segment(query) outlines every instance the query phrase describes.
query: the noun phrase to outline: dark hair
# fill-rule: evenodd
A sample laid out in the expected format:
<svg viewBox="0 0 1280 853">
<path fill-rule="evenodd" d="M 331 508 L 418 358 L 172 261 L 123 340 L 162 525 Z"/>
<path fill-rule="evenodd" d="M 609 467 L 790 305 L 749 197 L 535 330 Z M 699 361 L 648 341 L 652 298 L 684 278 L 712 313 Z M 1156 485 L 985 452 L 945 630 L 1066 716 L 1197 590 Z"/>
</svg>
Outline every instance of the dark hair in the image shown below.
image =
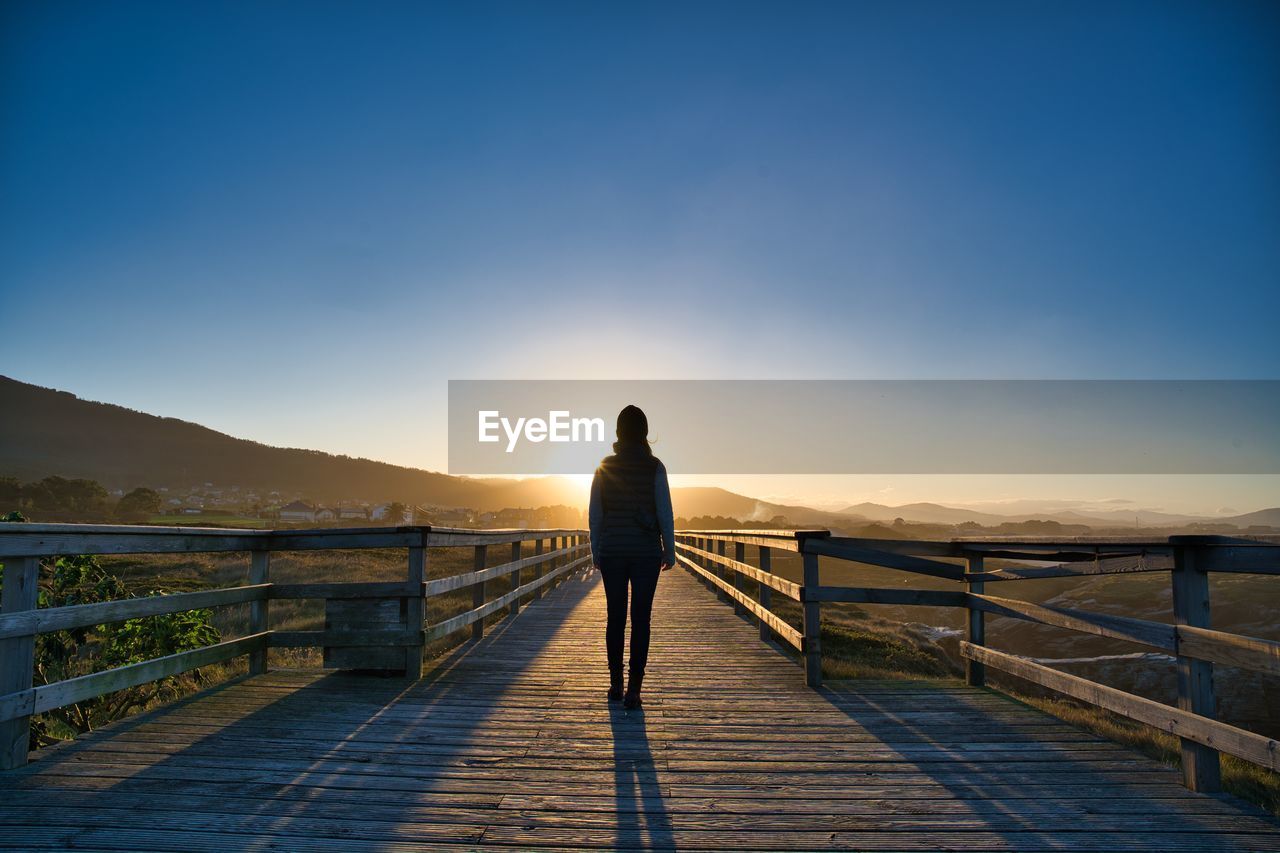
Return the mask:
<svg viewBox="0 0 1280 853">
<path fill-rule="evenodd" d="M 627 405 L 619 414 L 617 418 L 616 430 L 617 440 L 613 446 L 615 453 L 628 449 L 640 450 L 651 455 L 652 451 L 647 440 L 648 430 L 647 416 L 640 408 L 634 405 Z"/>
</svg>

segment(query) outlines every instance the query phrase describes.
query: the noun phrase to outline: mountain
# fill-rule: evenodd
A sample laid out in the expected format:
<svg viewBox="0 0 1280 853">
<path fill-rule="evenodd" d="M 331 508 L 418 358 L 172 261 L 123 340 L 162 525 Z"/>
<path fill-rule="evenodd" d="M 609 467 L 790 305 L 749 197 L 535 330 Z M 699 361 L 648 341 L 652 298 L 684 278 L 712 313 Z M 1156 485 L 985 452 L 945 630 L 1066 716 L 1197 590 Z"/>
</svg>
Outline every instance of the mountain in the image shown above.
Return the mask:
<svg viewBox="0 0 1280 853">
<path fill-rule="evenodd" d="M 1023 519 L 1011 516 L 980 512 L 962 508 L 956 508 L 925 502 L 906 504 L 897 507 L 865 502 L 849 506 L 839 512 L 844 515 L 853 515 L 876 521 L 891 521 L 900 517 L 907 521 L 936 524 L 957 524 L 969 521 L 974 521 L 984 525 L 997 525 L 1001 523 Z"/>
<path fill-rule="evenodd" d="M 672 502 L 677 517 L 692 518 L 699 516 L 722 516 L 736 518 L 747 524 L 767 522 L 778 516 L 785 516 L 793 525 L 821 527 L 846 525 L 851 521 L 866 521 L 862 518 L 851 518 L 849 514 L 826 511 L 800 505 L 777 504 L 741 495 L 716 487 L 680 487 L 672 489 Z"/>
<path fill-rule="evenodd" d="M 1229 517 L 1214 519 L 1214 521 L 1235 525 L 1243 528 L 1255 525 L 1262 525 L 1280 528 L 1280 506 Z"/>
<path fill-rule="evenodd" d="M 237 485 L 242 489 L 302 494 L 314 500 L 395 501 L 496 510 L 508 507 L 582 504 L 584 488 L 563 478 L 477 480 L 312 450 L 279 448 L 233 437 L 190 422 L 146 414 L 115 405 L 82 400 L 73 395 L 0 377 L 0 475 L 29 481 L 51 475 L 97 480 L 108 488 L 130 489 L 139 486 L 182 488 L 213 482 L 221 486 Z"/>
</svg>

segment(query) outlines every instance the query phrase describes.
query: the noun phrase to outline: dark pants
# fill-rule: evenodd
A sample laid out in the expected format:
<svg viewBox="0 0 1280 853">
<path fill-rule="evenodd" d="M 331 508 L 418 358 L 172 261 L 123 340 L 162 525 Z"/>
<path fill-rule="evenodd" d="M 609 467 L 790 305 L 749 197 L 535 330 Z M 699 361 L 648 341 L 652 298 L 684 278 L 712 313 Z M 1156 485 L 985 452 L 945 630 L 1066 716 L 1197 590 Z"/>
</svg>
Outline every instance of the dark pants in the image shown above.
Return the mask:
<svg viewBox="0 0 1280 853">
<path fill-rule="evenodd" d="M 607 602 L 606 653 L 610 669 L 621 669 L 624 645 L 624 634 L 628 608 L 628 582 L 631 587 L 631 634 L 629 672 L 634 675 L 643 675 L 648 655 L 652 606 L 661 564 L 661 557 L 617 556 L 601 556 L 600 566 Z"/>
</svg>

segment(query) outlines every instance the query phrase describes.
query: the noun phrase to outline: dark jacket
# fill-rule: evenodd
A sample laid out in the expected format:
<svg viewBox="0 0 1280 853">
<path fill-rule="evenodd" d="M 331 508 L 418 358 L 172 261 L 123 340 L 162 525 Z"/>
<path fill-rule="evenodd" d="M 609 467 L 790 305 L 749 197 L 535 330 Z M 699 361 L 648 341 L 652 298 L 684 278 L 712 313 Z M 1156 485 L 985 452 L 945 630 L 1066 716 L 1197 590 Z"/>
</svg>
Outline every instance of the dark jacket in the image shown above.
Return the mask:
<svg viewBox="0 0 1280 853">
<path fill-rule="evenodd" d="M 661 461 L 641 448 L 633 449 L 623 446 L 619 452 L 602 460 L 593 477 L 589 513 L 593 561 L 598 564 L 602 556 L 638 556 L 658 558 L 669 564 L 675 564 L 674 522 L 666 471 Z"/>
</svg>

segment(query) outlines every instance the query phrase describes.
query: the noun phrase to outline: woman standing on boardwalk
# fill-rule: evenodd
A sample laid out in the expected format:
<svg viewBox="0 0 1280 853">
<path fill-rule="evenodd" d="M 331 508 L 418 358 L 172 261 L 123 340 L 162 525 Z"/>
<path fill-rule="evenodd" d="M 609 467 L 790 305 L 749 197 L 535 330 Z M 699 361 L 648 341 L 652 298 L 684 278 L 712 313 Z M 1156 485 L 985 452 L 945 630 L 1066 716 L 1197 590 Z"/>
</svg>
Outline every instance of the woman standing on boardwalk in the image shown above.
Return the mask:
<svg viewBox="0 0 1280 853">
<path fill-rule="evenodd" d="M 614 454 L 603 459 L 593 478 L 590 495 L 589 516 L 592 562 L 603 578 L 607 604 L 606 653 L 610 675 L 609 701 L 621 699 L 626 709 L 641 705 L 640 691 L 648 654 L 652 605 L 659 574 L 675 564 L 674 521 L 667 475 L 663 464 L 653 455 L 647 440 L 648 424 L 644 412 L 630 404 L 618 414 Z M 628 582 L 631 589 L 631 637 L 627 687 L 624 695 L 621 683 L 624 636 L 628 607 Z"/>
</svg>

